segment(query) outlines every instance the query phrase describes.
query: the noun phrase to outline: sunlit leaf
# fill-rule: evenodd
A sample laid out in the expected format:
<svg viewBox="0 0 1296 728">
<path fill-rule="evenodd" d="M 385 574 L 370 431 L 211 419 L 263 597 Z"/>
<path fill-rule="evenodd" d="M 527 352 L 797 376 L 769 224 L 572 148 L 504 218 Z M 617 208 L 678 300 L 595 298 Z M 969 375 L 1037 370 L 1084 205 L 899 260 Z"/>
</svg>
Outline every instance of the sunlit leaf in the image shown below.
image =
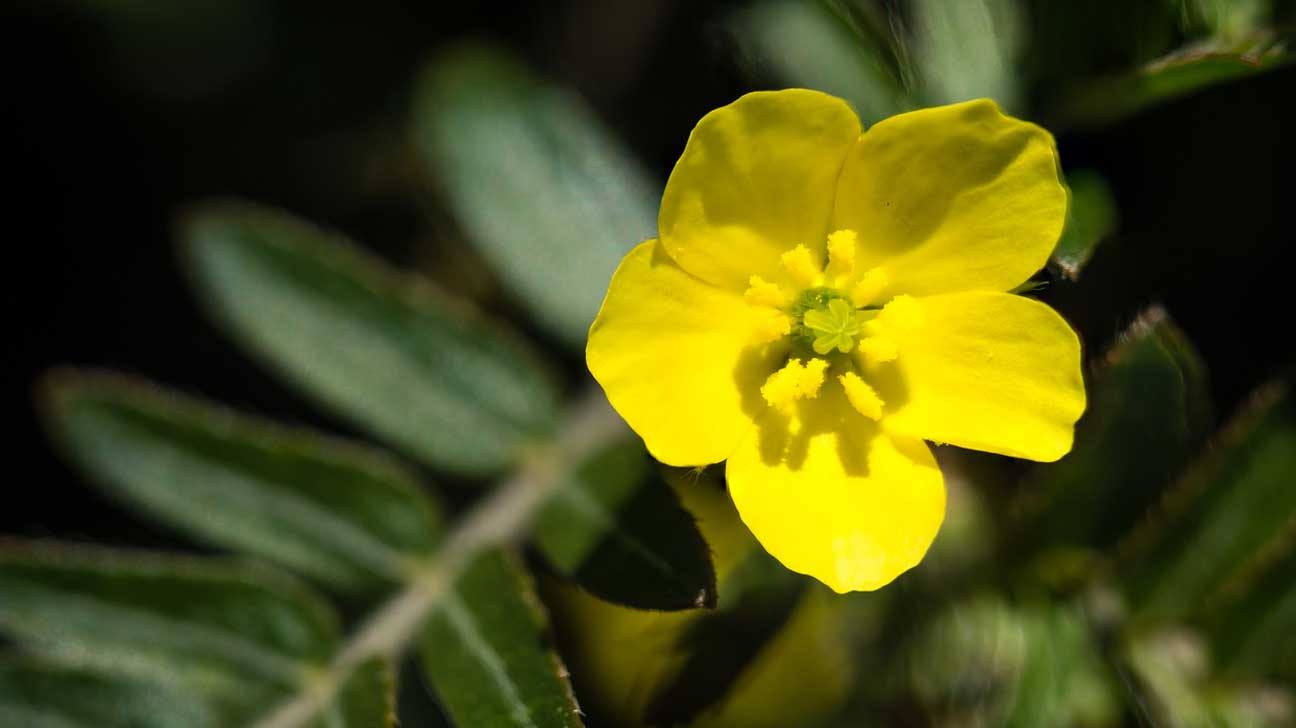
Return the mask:
<svg viewBox="0 0 1296 728">
<path fill-rule="evenodd" d="M 0 725 L 16 728 L 176 728 L 214 728 L 217 724 L 214 717 L 199 700 L 165 685 L 65 666 L 43 660 L 29 659 L 0 660 Z"/>
<path fill-rule="evenodd" d="M 625 440 L 609 446 L 578 467 L 569 482 L 555 493 L 539 514 L 535 539 L 542 553 L 557 570 L 604 599 L 634 607 L 656 609 L 686 609 L 716 605 L 715 576 L 708 547 L 698 531 L 691 515 L 683 509 L 637 440 Z"/>
<path fill-rule="evenodd" d="M 875 46 L 852 32 L 845 19 L 820 3 L 776 0 L 756 4 L 738 11 L 730 18 L 733 36 L 758 71 L 767 67 L 773 76 L 787 85 L 820 90 L 848 100 L 867 126 L 915 106 L 883 60 L 890 49 Z"/>
<path fill-rule="evenodd" d="M 521 451 L 550 431 L 557 393 L 520 341 L 460 303 L 444 297 L 419 278 L 399 274 L 341 239 L 287 215 L 241 203 L 204 207 L 188 217 L 186 232 L 194 277 L 203 299 L 238 337 L 296 385 L 347 418 L 430 464 L 474 476 L 496 473 L 518 458 Z"/>
<path fill-rule="evenodd" d="M 1024 20 L 1016 0 L 962 0 L 955 2 L 940 0 L 917 0 L 913 4 L 915 31 L 915 45 L 913 56 L 921 77 L 925 100 L 932 105 L 953 103 L 978 98 L 991 98 L 1010 111 L 1017 111 L 1020 101 L 1019 76 L 1015 65 L 1023 40 Z"/>
<path fill-rule="evenodd" d="M 1069 197 L 1068 215 L 1064 230 L 1050 261 L 1062 275 L 1071 280 L 1076 280 L 1096 249 L 1115 229 L 1117 222 L 1117 211 L 1114 197 L 1104 178 L 1094 170 L 1083 169 L 1066 174 Z"/>
<path fill-rule="evenodd" d="M 343 589 L 369 589 L 402 580 L 413 558 L 431 552 L 440 537 L 439 510 L 409 472 L 377 451 L 305 430 L 291 430 L 125 377 L 67 371 L 54 376 L 47 387 L 46 408 L 50 426 L 69 456 L 113 494 L 163 521 L 215 544 L 261 556 Z"/>
<path fill-rule="evenodd" d="M 459 726 L 516 726 L 520 728 L 579 728 L 583 723 L 562 662 L 548 645 L 547 620 L 527 574 L 509 553 L 491 550 L 473 560 L 432 617 L 421 640 L 420 655 L 424 671 L 449 714 Z"/>
<path fill-rule="evenodd" d="M 323 666 L 338 640 L 336 619 L 327 607 L 301 585 L 265 571 L 216 562 L 51 545 L 5 543 L 0 550 L 0 630 L 23 646 L 79 667 L 113 676 L 129 676 L 204 697 L 224 722 L 234 722 L 299 687 L 309 671 Z"/>
<path fill-rule="evenodd" d="M 417 145 L 457 218 L 488 262 L 521 298 L 543 326 L 575 348 L 582 347 L 614 268 L 636 243 L 655 235 L 659 188 L 575 95 L 540 80 L 504 52 L 471 46 L 448 53 L 428 68 L 418 90 L 414 122 Z"/>
</svg>

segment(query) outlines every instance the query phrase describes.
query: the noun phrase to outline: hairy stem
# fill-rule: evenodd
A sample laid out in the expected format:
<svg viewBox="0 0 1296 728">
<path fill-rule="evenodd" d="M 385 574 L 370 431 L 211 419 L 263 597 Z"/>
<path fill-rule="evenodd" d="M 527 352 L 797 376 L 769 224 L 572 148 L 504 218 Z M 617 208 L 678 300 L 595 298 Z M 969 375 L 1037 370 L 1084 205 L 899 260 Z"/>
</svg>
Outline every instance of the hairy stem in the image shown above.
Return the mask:
<svg viewBox="0 0 1296 728">
<path fill-rule="evenodd" d="M 608 405 L 601 391 L 591 388 L 569 410 L 556 439 L 525 457 L 519 468 L 461 520 L 437 553 L 411 571 L 404 588 L 375 610 L 347 640 L 327 668 L 310 680 L 298 695 L 278 705 L 253 725 L 257 728 L 297 728 L 305 725 L 330 705 L 346 681 L 361 664 L 374 657 L 397 658 L 413 642 L 431 612 L 442 601 L 465 566 L 484 550 L 520 540 L 539 507 L 564 483 L 570 463 L 579 461 L 626 432 L 623 422 Z"/>
</svg>

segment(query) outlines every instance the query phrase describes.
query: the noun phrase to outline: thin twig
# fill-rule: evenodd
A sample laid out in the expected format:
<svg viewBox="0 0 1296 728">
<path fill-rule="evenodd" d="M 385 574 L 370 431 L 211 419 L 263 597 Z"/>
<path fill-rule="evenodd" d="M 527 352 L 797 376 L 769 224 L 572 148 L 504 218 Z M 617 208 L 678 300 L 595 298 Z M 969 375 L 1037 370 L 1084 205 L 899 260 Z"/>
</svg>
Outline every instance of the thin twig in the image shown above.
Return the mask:
<svg viewBox="0 0 1296 728">
<path fill-rule="evenodd" d="M 625 426 L 597 389 L 591 389 L 578 401 L 564 421 L 557 438 L 525 459 L 518 471 L 471 511 L 448 536 L 444 545 L 436 554 L 413 571 L 405 587 L 382 605 L 347 639 L 329 666 L 306 684 L 300 694 L 274 707 L 267 715 L 255 723 L 255 728 L 301 728 L 330 705 L 347 680 L 361 664 L 374 657 L 397 658 L 405 651 L 466 565 L 486 549 L 520 540 L 539 507 L 564 483 L 570 463 L 583 459 L 599 447 L 626 433 Z"/>
</svg>

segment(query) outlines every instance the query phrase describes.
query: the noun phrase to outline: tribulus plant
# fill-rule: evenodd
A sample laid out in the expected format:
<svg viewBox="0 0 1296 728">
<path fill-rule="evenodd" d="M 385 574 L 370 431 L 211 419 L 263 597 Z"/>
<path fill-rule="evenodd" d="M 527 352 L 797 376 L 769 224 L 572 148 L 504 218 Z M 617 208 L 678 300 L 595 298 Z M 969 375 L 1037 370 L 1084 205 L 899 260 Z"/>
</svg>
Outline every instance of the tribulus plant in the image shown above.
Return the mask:
<svg viewBox="0 0 1296 728">
<path fill-rule="evenodd" d="M 639 2 L 633 12 L 573 8 L 561 45 L 576 60 L 617 47 L 619 61 L 551 83 L 513 52 L 480 43 L 415 41 L 411 25 L 369 9 L 402 59 L 436 47 L 425 67 L 400 69 L 411 103 L 351 109 L 373 127 L 323 146 L 369 183 L 321 192 L 296 168 L 255 190 L 387 246 L 418 238 L 402 265 L 274 205 L 226 198 L 174 205 L 180 267 L 202 313 L 290 394 L 281 402 L 215 366 L 166 387 L 139 376 L 45 362 L 35 387 L 40 423 L 52 448 L 109 499 L 87 507 L 156 549 L 94 543 L 42 516 L 0 545 L 0 726 L 215 727 L 363 726 L 779 728 L 785 726 L 1296 726 L 1296 408 L 1290 392 L 1291 358 L 1245 312 L 1277 309 L 1279 195 L 1248 194 L 1222 250 L 1212 200 L 1248 188 L 1291 192 L 1291 179 L 1201 141 L 1223 139 L 1166 120 L 1240 118 L 1260 145 L 1276 143 L 1286 125 L 1256 118 L 1256 105 L 1290 86 L 1290 4 L 1178 2 L 1155 8 L 1004 0 L 765 2 L 715 8 Z M 35 12 L 92 14 L 113 34 L 122 99 L 189 112 L 248 91 L 258 41 L 293 18 L 242 0 L 183 13 L 143 0 L 128 7 L 83 2 Z M 394 62 L 355 52 L 356 78 L 388 78 Z M 196 394 L 212 381 L 244 393 L 236 410 Z M 611 45 L 638 32 L 672 50 Z M 330 51 L 356 39 L 322 20 Z M 250 65 L 219 63 L 223 47 L 246 49 Z M 230 123 L 186 112 L 186 130 Z M 1199 226 L 1174 222 L 1190 207 L 1205 216 Z M 258 152 L 258 170 L 289 163 Z M 178 331 L 149 331 L 183 348 Z"/>
</svg>

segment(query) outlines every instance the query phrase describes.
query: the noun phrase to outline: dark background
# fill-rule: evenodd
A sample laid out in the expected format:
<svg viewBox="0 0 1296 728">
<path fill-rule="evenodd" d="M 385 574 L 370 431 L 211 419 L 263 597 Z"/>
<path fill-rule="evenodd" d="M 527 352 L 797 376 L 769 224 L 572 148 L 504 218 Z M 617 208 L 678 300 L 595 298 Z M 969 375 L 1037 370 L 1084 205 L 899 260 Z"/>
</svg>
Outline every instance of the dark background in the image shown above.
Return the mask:
<svg viewBox="0 0 1296 728">
<path fill-rule="evenodd" d="M 87 365 L 128 371 L 277 418 L 348 431 L 283 389 L 200 316 L 175 255 L 172 226 L 185 203 L 211 196 L 239 196 L 279 206 L 347 233 L 398 263 L 420 267 L 488 307 L 516 313 L 488 276 L 458 252 L 449 216 L 427 190 L 406 147 L 404 124 L 413 81 L 421 63 L 445 45 L 467 38 L 490 38 L 512 48 L 541 72 L 581 92 L 600 116 L 663 181 L 699 116 L 750 89 L 777 85 L 737 52 L 721 20 L 736 3 L 654 2 L 560 3 L 448 3 L 197 0 L 161 19 L 104 12 L 100 0 L 6 2 L 0 10 L 0 51 L 6 176 L 12 181 L 3 202 L 5 243 L 3 404 L 8 432 L 6 490 L 0 512 L 0 533 L 172 545 L 168 534 L 105 502 L 56 457 L 39 424 L 32 393 L 43 371 L 58 365 Z M 1222 419 L 1253 389 L 1293 365 L 1293 208 L 1296 204 L 1296 71 L 1290 67 L 1174 100 L 1097 131 L 1064 132 L 1059 137 L 1064 165 L 1102 171 L 1115 192 L 1121 215 L 1120 233 L 1104 244 L 1079 283 L 1055 281 L 1040 294 L 1076 324 L 1093 356 L 1149 303 L 1163 303 L 1206 358 L 1217 411 Z M 1101 38 L 1084 55 L 1085 72 L 1124 67 L 1131 52 Z M 1038 40 L 1033 52 L 1045 68 L 1063 51 Z M 1032 85 L 1031 98 L 1046 99 L 1055 92 L 1045 71 Z"/>
</svg>

